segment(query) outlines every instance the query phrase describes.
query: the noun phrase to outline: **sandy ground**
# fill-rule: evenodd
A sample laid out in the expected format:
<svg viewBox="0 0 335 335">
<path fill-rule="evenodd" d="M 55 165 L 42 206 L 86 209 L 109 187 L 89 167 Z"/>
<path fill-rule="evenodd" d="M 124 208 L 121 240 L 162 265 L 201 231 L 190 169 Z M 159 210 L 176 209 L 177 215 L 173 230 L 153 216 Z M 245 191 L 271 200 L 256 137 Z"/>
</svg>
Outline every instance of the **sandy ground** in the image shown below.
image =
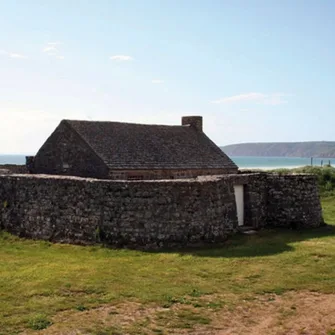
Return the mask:
<svg viewBox="0 0 335 335">
<path fill-rule="evenodd" d="M 176 304 L 169 308 L 143 306 L 136 303 L 121 304 L 114 306 L 106 306 L 82 312 L 73 311 L 60 313 L 53 319 L 54 324 L 46 330 L 35 332 L 26 332 L 22 334 L 64 335 L 79 335 L 100 334 L 106 335 L 137 334 L 134 325 L 138 327 L 138 334 L 166 334 L 221 335 L 328 335 L 335 335 L 335 294 L 323 294 L 311 292 L 289 292 L 282 295 L 269 294 L 254 297 L 250 300 L 245 300 L 233 307 L 224 307 L 218 311 L 204 310 L 191 307 L 193 311 L 203 313 L 213 321 L 209 324 L 197 326 L 190 329 L 174 328 L 177 313 L 186 309 L 190 310 L 190 306 Z M 164 319 L 159 321 L 159 315 L 163 315 L 167 313 Z M 98 327 L 102 327 L 99 334 Z M 95 329 L 94 333 L 89 329 Z M 99 325 L 96 329 L 94 325 Z"/>
</svg>

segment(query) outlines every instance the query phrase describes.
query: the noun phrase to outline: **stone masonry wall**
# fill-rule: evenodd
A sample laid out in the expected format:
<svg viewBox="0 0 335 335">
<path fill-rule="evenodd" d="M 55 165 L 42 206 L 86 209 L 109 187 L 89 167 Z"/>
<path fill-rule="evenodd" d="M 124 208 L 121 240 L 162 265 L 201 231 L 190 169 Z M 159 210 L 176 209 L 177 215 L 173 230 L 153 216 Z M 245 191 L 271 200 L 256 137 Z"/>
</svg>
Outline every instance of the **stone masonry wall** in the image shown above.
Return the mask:
<svg viewBox="0 0 335 335">
<path fill-rule="evenodd" d="M 220 175 L 236 173 L 238 169 L 221 168 L 223 169 L 183 169 L 185 170 L 177 169 L 151 169 L 143 170 L 137 169 L 129 170 L 110 170 L 109 172 L 108 179 L 117 180 L 148 180 L 171 179 L 182 179 L 195 178 L 199 176 L 214 175 Z"/>
<path fill-rule="evenodd" d="M 18 174 L 23 174 L 28 173 L 27 169 L 25 165 L 5 164 L 0 164 L 0 174 L 13 174 L 11 173 Z"/>
<path fill-rule="evenodd" d="M 245 225 L 254 228 L 258 228 L 266 226 L 299 228 L 304 227 L 317 227 L 323 223 L 320 203 L 316 180 L 313 176 L 291 175 L 276 175 L 263 173 L 203 177 L 185 180 L 139 181 L 113 181 L 64 176 L 38 175 L 0 175 L 0 228 L 20 236 L 62 242 L 87 244 L 101 242 L 117 246 L 131 246 L 143 248 L 170 246 L 181 246 L 222 241 L 238 230 L 234 189 L 234 185 L 244 185 Z"/>
<path fill-rule="evenodd" d="M 269 174 L 267 178 L 268 180 L 268 206 L 267 210 L 268 214 L 267 219 L 267 223 L 269 226 L 280 227 L 299 228 L 304 227 L 316 227 L 323 224 L 322 212 L 316 176 L 310 175 L 289 175 Z"/>
<path fill-rule="evenodd" d="M 249 227 L 256 228 L 261 228 L 267 225 L 267 192 L 268 182 L 267 178 L 268 174 L 266 173 L 252 173 L 250 174 L 241 174 L 233 176 L 231 182 L 235 185 L 244 185 L 244 224 Z"/>
<path fill-rule="evenodd" d="M 185 245 L 196 243 L 207 243 L 221 241 L 236 230 L 237 222 L 233 187 L 226 180 L 214 178 L 202 181 L 189 180 L 171 181 L 162 181 L 120 182 L 72 177 L 21 175 L 0 176 L 0 227 L 19 236 L 63 242 L 78 243 L 94 243 L 99 241 L 118 246 L 127 245 L 146 247 Z"/>
</svg>

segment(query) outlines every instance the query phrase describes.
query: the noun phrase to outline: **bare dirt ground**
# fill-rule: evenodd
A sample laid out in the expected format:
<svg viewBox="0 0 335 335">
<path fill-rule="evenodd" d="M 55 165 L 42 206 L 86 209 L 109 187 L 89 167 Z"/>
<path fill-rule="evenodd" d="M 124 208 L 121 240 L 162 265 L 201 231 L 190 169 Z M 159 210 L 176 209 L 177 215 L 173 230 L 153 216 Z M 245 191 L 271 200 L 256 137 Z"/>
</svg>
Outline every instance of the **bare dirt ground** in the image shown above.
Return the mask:
<svg viewBox="0 0 335 335">
<path fill-rule="evenodd" d="M 35 332 L 31 331 L 22 334 L 65 335 L 88 335 L 155 334 L 165 334 L 222 335 L 335 335 L 335 294 L 324 294 L 312 292 L 289 292 L 282 295 L 269 294 L 256 296 L 233 305 L 224 305 L 220 310 L 215 310 L 180 304 L 175 304 L 168 308 L 144 305 L 137 303 L 125 303 L 113 306 L 106 306 L 81 312 L 77 311 L 68 311 L 60 313 L 53 318 L 53 325 L 42 331 Z M 217 297 L 218 301 L 224 297 Z"/>
<path fill-rule="evenodd" d="M 261 334 L 274 335 L 317 335 L 330 334 L 334 330 L 335 335 L 335 294 L 329 294 L 329 295 L 310 292 L 290 292 L 281 296 L 271 295 L 257 297 L 257 301 L 247 302 L 237 307 L 233 313 L 224 313 L 220 314 L 218 319 L 213 322 L 213 325 L 223 328 L 212 334 L 219 335 L 237 335 L 242 334 L 257 335 Z"/>
</svg>

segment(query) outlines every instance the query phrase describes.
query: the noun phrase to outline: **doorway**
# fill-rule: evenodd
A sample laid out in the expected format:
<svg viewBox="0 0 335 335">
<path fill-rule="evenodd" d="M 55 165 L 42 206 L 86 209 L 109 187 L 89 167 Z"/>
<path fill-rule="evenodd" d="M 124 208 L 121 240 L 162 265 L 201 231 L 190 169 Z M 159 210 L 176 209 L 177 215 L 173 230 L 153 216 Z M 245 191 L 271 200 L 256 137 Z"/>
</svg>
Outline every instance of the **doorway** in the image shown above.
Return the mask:
<svg viewBox="0 0 335 335">
<path fill-rule="evenodd" d="M 244 185 L 235 185 L 234 187 L 235 199 L 237 212 L 238 226 L 243 226 L 244 224 Z"/>
</svg>

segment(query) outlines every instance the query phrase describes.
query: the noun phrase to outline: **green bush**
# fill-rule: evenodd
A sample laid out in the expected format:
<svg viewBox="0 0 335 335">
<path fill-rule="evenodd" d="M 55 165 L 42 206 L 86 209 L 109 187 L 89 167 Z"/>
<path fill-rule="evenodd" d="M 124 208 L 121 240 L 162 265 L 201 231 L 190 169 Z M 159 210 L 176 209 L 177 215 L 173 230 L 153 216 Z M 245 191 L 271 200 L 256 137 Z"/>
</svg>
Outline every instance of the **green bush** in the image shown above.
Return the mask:
<svg viewBox="0 0 335 335">
<path fill-rule="evenodd" d="M 82 305 L 79 305 L 75 307 L 76 310 L 81 311 L 86 311 L 88 308 L 86 306 Z"/>
<path fill-rule="evenodd" d="M 52 323 L 45 315 L 41 314 L 36 314 L 35 316 L 28 320 L 28 327 L 34 330 L 41 330 L 45 329 L 51 325 Z"/>
</svg>

